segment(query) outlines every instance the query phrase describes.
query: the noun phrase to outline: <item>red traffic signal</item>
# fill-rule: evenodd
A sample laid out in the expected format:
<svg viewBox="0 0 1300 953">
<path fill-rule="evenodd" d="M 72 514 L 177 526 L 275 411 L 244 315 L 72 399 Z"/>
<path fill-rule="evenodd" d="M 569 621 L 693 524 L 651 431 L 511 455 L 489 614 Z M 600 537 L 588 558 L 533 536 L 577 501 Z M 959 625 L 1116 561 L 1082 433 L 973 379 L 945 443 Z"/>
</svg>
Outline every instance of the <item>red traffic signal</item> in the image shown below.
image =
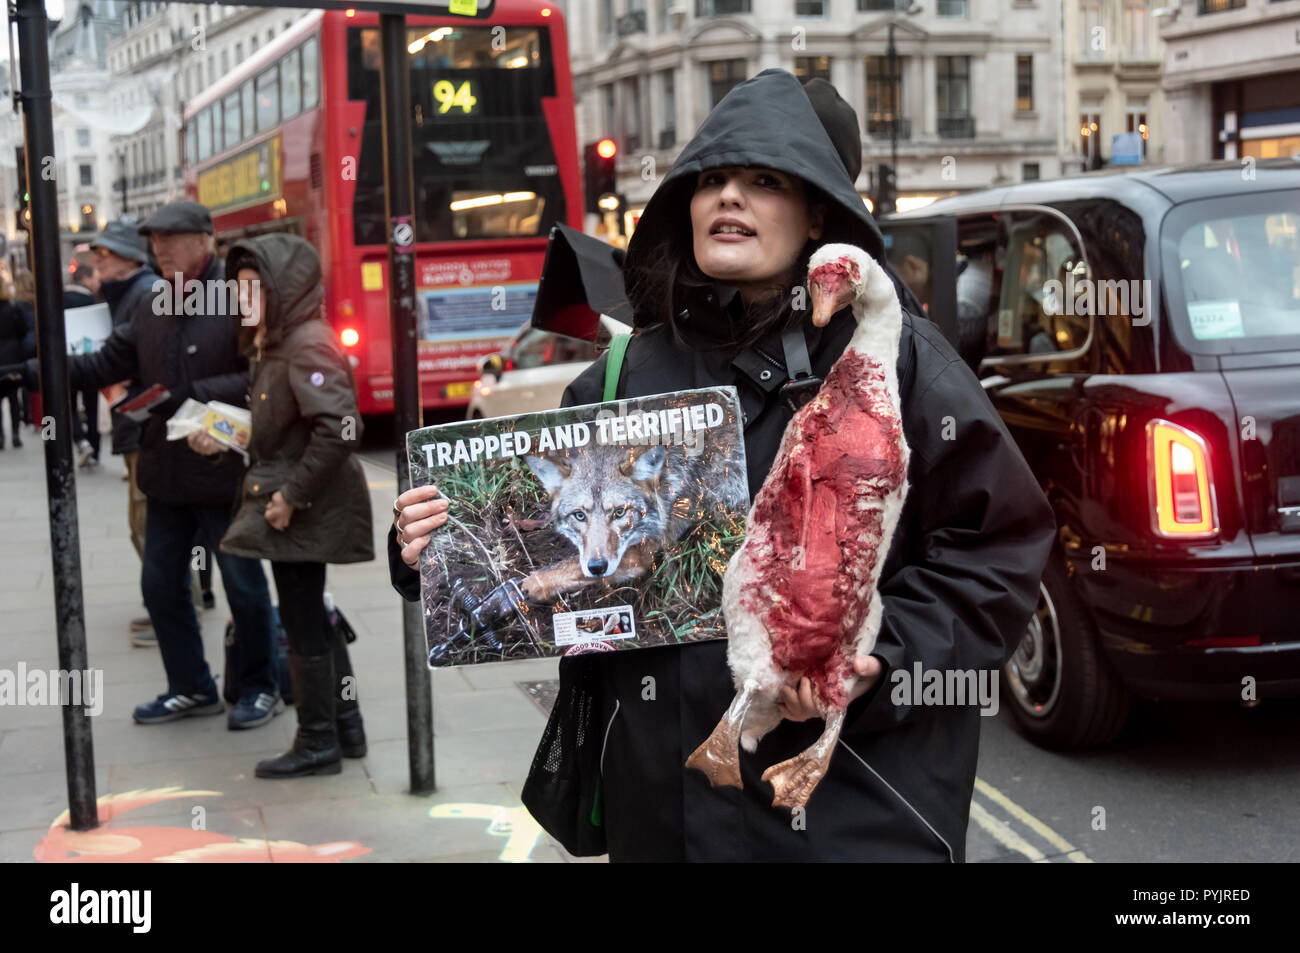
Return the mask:
<svg viewBox="0 0 1300 953">
<path fill-rule="evenodd" d="M 616 155 L 617 149 L 617 145 L 614 140 L 605 137 L 596 144 L 596 151 L 599 156 L 604 159 L 611 159 Z"/>
</svg>

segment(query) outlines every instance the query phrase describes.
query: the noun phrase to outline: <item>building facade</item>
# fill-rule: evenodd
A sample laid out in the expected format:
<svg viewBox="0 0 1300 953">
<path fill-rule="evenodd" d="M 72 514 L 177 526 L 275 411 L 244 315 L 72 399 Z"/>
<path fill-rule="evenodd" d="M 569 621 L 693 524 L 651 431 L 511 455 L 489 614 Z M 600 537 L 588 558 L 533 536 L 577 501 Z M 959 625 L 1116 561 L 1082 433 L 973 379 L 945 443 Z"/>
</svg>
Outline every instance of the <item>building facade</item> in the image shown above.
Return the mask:
<svg viewBox="0 0 1300 953">
<path fill-rule="evenodd" d="M 1072 124 L 1066 132 L 1067 172 L 1087 171 L 1118 158 L 1113 149 L 1114 136 L 1132 132 L 1140 138 L 1140 161 L 1157 163 L 1165 160 L 1164 139 L 1169 126 L 1163 121 L 1164 98 L 1162 88 L 1163 44 L 1157 31 L 1156 0 L 1067 0 L 1064 4 L 1065 116 Z"/>
<path fill-rule="evenodd" d="M 1160 30 L 1165 46 L 1164 88 L 1166 125 L 1169 130 L 1166 158 L 1175 162 L 1196 162 L 1217 159 L 1266 158 L 1300 154 L 1300 0 L 1184 0 L 1168 9 Z"/>
<path fill-rule="evenodd" d="M 117 170 L 115 215 L 125 210 L 142 218 L 183 193 L 181 123 L 184 104 L 294 23 L 306 10 L 291 8 L 258 8 L 224 5 L 131 2 L 123 4 L 121 32 L 108 46 L 108 64 L 114 79 L 114 108 L 121 112 L 147 109 L 149 121 L 139 129 L 113 138 L 112 151 Z"/>
<path fill-rule="evenodd" d="M 633 213 L 646 201 L 680 149 L 716 103 L 733 85 L 771 66 L 786 69 L 805 79 L 818 75 L 831 81 L 860 116 L 865 168 L 856 185 L 865 196 L 876 164 L 889 162 L 891 121 L 898 117 L 898 187 L 901 209 L 956 191 L 1061 174 L 1067 135 L 1060 111 L 1063 81 L 1061 0 L 923 0 L 904 12 L 891 0 L 567 0 L 580 143 L 611 136 L 620 144 L 619 186 Z M 899 80 L 897 102 L 887 53 L 892 22 Z"/>
</svg>

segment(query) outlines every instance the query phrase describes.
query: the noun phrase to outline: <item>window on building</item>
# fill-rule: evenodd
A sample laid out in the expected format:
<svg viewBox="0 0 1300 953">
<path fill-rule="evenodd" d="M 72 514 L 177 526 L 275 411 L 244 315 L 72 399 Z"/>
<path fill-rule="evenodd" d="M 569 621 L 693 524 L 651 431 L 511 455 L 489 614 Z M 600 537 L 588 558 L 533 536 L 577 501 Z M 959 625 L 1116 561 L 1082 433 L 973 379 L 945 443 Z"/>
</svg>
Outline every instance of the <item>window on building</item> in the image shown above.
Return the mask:
<svg viewBox="0 0 1300 953">
<path fill-rule="evenodd" d="M 1026 162 L 1022 164 L 1022 181 L 1036 181 L 1040 179 L 1040 164 L 1036 162 Z"/>
<path fill-rule="evenodd" d="M 280 112 L 278 73 L 277 66 L 271 68 L 258 75 L 255 82 L 256 112 L 256 127 L 259 132 L 269 129 L 278 123 Z"/>
<path fill-rule="evenodd" d="M 676 0 L 657 0 L 658 20 L 657 28 L 659 33 L 666 33 L 672 31 L 672 19 L 669 12 L 677 5 Z"/>
<path fill-rule="evenodd" d="M 242 84 L 239 91 L 241 104 L 242 126 L 246 136 L 251 137 L 256 130 L 256 106 L 252 79 Z"/>
<path fill-rule="evenodd" d="M 89 186 L 93 185 L 93 167 L 89 164 L 79 164 L 80 185 L 85 186 Z"/>
<path fill-rule="evenodd" d="M 954 18 L 965 19 L 969 17 L 968 6 L 968 0 L 937 0 L 936 12 L 939 18 Z"/>
<path fill-rule="evenodd" d="M 970 113 L 970 56 L 941 56 L 936 58 L 936 98 L 938 125 L 937 131 L 940 138 L 971 138 L 974 134 L 973 118 Z"/>
<path fill-rule="evenodd" d="M 274 28 L 270 29 L 267 29 L 265 36 L 266 42 L 270 43 L 274 37 Z"/>
<path fill-rule="evenodd" d="M 220 54 L 221 74 L 224 77 L 229 71 L 229 51 L 226 49 L 222 49 Z"/>
<path fill-rule="evenodd" d="M 1100 104 L 1093 106 L 1085 106 L 1080 117 L 1080 152 L 1089 162 L 1100 161 L 1102 136 Z"/>
<path fill-rule="evenodd" d="M 1149 13 L 1146 0 L 1124 0 L 1124 9 L 1127 31 L 1128 51 L 1131 58 L 1138 59 L 1146 59 L 1150 57 L 1149 42 Z"/>
<path fill-rule="evenodd" d="M 613 0 L 599 0 L 597 11 L 598 19 L 598 32 L 601 37 L 609 39 L 615 35 L 615 21 Z"/>
<path fill-rule="evenodd" d="M 615 87 L 611 82 L 600 87 L 601 93 L 602 115 L 601 114 L 602 127 L 599 136 L 611 136 L 615 134 L 616 128 Z"/>
<path fill-rule="evenodd" d="M 713 61 L 708 64 L 710 99 L 710 109 L 714 106 L 735 86 L 747 78 L 747 61 L 743 58 Z"/>
<path fill-rule="evenodd" d="M 897 0 L 857 0 L 857 10 L 860 12 L 895 12 L 897 8 Z"/>
<path fill-rule="evenodd" d="M 670 69 L 660 72 L 661 100 L 661 119 L 658 138 L 658 148 L 663 149 L 673 148 L 676 141 L 675 131 L 676 115 L 675 80 L 675 71 Z"/>
<path fill-rule="evenodd" d="M 257 35 L 254 34 L 249 37 L 250 51 L 250 55 L 255 52 L 256 52 L 259 47 L 259 41 Z"/>
<path fill-rule="evenodd" d="M 240 95 L 238 89 L 225 97 L 223 101 L 224 125 L 224 148 L 230 149 L 242 141 L 241 114 Z"/>
<path fill-rule="evenodd" d="M 311 37 L 302 47 L 302 106 L 304 110 L 313 108 L 318 105 L 319 93 L 319 82 L 318 65 L 319 51 L 317 38 Z"/>
<path fill-rule="evenodd" d="M 237 66 L 243 59 L 243 46 L 242 42 L 236 42 L 234 49 L 234 61 Z"/>
<path fill-rule="evenodd" d="M 1086 59 L 1101 59 L 1105 56 L 1107 45 L 1107 37 L 1103 19 L 1102 0 L 1080 0 L 1080 15 L 1081 23 L 1080 40 L 1081 44 L 1080 55 Z"/>
<path fill-rule="evenodd" d="M 796 16 L 818 17 L 825 17 L 826 13 L 825 4 L 824 0 L 795 0 L 795 12 Z"/>
<path fill-rule="evenodd" d="M 751 0 L 696 0 L 696 17 L 707 17 L 747 13 L 751 13 Z"/>
<path fill-rule="evenodd" d="M 895 118 L 900 119 L 899 138 L 910 139 L 910 131 L 901 116 L 902 84 L 904 58 L 897 57 L 896 62 L 898 73 L 897 84 L 891 76 L 889 57 L 881 55 L 866 56 L 866 97 L 865 130 L 869 136 L 889 136 Z"/>
<path fill-rule="evenodd" d="M 193 118 L 187 125 L 185 131 L 185 155 L 184 160 L 186 165 L 192 165 L 198 160 L 197 137 L 197 123 Z"/>
<path fill-rule="evenodd" d="M 622 81 L 622 104 L 623 128 L 621 132 L 621 140 L 624 148 L 631 152 L 641 149 L 642 109 L 638 78 L 634 77 Z"/>
<path fill-rule="evenodd" d="M 294 48 L 280 62 L 282 109 L 282 117 L 287 119 L 299 113 L 301 106 L 301 48 Z"/>
<path fill-rule="evenodd" d="M 1126 132 L 1132 133 L 1140 133 L 1142 140 L 1141 157 L 1146 160 L 1150 130 L 1147 117 L 1147 100 L 1143 99 L 1135 101 L 1131 100 L 1126 108 Z"/>
<path fill-rule="evenodd" d="M 1198 15 L 1202 15 L 1223 12 L 1228 10 L 1244 8 L 1246 5 L 1246 0 L 1198 0 Z"/>
<path fill-rule="evenodd" d="M 76 131 L 77 146 L 82 149 L 91 147 L 91 134 L 89 128 L 78 128 Z"/>
<path fill-rule="evenodd" d="M 81 214 L 80 229 L 83 231 L 94 231 L 97 227 L 95 205 L 87 203 L 82 205 L 80 209 Z"/>
<path fill-rule="evenodd" d="M 1020 112 L 1029 112 L 1033 110 L 1033 55 L 1016 55 L 1016 110 Z"/>
<path fill-rule="evenodd" d="M 206 61 L 207 83 L 210 86 L 214 84 L 215 80 L 215 65 L 213 57 L 209 56 Z"/>
<path fill-rule="evenodd" d="M 794 73 L 803 83 L 815 78 L 820 78 L 830 82 L 830 56 L 814 56 L 812 57 L 796 57 L 794 63 Z"/>
</svg>

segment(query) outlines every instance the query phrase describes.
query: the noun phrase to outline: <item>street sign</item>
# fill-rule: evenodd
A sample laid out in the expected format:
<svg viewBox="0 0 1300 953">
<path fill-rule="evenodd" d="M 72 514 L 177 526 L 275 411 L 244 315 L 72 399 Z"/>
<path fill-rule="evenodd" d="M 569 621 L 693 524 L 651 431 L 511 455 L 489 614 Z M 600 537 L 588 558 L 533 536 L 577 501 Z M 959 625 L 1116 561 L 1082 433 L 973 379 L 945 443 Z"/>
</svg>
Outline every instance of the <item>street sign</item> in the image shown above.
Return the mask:
<svg viewBox="0 0 1300 953">
<path fill-rule="evenodd" d="M 1112 165 L 1140 164 L 1142 160 L 1142 152 L 1143 140 L 1140 132 L 1129 132 L 1121 134 L 1117 134 L 1112 137 L 1112 153 L 1110 161 Z"/>
</svg>

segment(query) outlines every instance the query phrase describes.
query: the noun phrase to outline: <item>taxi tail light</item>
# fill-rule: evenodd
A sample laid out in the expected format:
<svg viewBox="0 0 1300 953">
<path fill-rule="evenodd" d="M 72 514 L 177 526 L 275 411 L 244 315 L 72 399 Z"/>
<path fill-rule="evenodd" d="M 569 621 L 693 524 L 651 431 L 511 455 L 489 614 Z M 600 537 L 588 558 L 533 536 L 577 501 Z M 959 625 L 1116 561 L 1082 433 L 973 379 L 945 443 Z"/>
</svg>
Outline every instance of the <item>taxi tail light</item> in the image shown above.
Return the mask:
<svg viewBox="0 0 1300 953">
<path fill-rule="evenodd" d="M 359 332 L 353 328 L 345 328 L 340 333 L 340 340 L 344 347 L 354 347 L 359 341 Z"/>
<path fill-rule="evenodd" d="M 1159 537 L 1174 539 L 1193 539 L 1214 537 L 1218 532 L 1217 507 L 1207 442 L 1199 434 L 1168 421 L 1156 419 L 1147 424 L 1152 529 Z"/>
</svg>

